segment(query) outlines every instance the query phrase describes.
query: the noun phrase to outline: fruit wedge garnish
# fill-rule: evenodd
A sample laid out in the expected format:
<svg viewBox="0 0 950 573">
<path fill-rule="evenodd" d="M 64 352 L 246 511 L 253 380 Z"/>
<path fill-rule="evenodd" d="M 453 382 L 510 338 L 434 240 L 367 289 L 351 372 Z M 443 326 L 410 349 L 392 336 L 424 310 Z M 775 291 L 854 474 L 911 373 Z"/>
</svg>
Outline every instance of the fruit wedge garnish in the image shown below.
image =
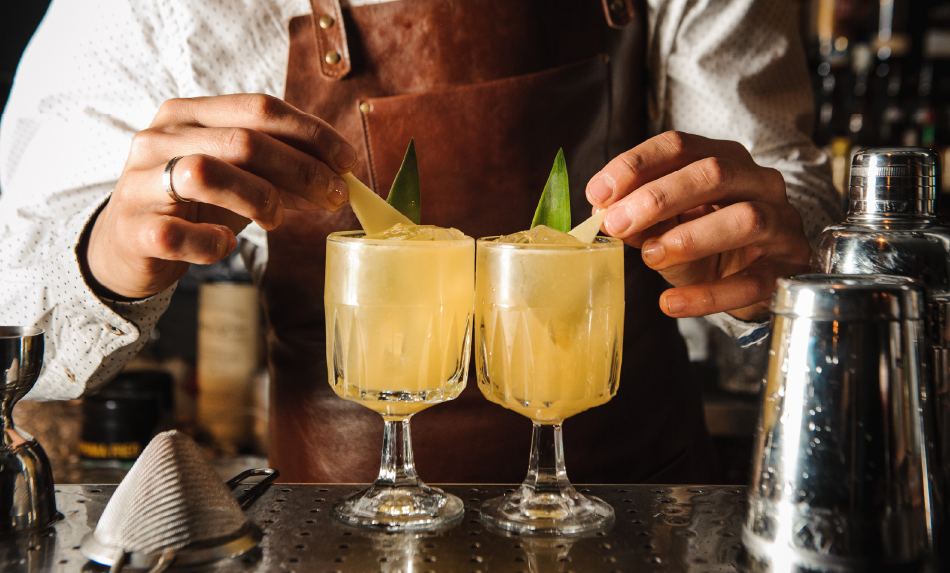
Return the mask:
<svg viewBox="0 0 950 573">
<path fill-rule="evenodd" d="M 604 209 L 599 211 L 570 231 L 569 234 L 584 243 L 588 244 L 592 243 L 600 230 L 604 220 L 607 210 Z"/>
<path fill-rule="evenodd" d="M 349 195 L 349 202 L 361 225 L 366 234 L 372 234 L 384 231 L 399 223 L 410 225 L 415 224 L 410 219 L 384 200 L 371 189 L 354 177 L 350 172 L 341 176 L 348 185 Z"/>
</svg>

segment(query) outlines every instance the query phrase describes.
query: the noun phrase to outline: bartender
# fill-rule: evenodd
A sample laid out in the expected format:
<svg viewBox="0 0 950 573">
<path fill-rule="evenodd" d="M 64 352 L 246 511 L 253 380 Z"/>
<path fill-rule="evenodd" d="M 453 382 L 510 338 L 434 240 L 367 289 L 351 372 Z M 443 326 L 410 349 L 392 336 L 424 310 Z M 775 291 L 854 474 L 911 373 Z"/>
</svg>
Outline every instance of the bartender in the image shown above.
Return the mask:
<svg viewBox="0 0 950 573">
<path fill-rule="evenodd" d="M 377 474 L 381 417 L 364 407 L 335 397 L 327 381 L 322 303 L 326 237 L 330 232 L 358 228 L 341 175 L 350 171 L 381 193 L 390 188 L 409 138 L 415 138 L 422 184 L 423 223 L 461 229 L 474 238 L 527 229 L 557 149 L 563 147 L 568 161 L 575 223 L 597 209 L 608 208 L 604 231 L 627 242 L 625 344 L 619 393 L 609 404 L 570 419 L 566 446 L 573 482 L 711 482 L 717 465 L 675 317 L 704 316 L 748 344 L 762 338 L 774 279 L 807 269 L 812 238 L 838 215 L 826 157 L 810 144 L 811 94 L 792 4 L 783 0 L 637 1 L 257 0 L 56 0 L 23 57 L 0 131 L 0 323 L 36 324 L 47 331 L 44 372 L 28 399 L 73 399 L 100 387 L 141 348 L 189 265 L 218 262 L 239 245 L 263 294 L 271 382 L 270 463 L 290 482 L 366 482 Z M 471 383 L 458 399 L 413 418 L 416 464 L 428 482 L 516 482 L 522 478 L 530 433 L 527 419 L 487 402 Z"/>
</svg>

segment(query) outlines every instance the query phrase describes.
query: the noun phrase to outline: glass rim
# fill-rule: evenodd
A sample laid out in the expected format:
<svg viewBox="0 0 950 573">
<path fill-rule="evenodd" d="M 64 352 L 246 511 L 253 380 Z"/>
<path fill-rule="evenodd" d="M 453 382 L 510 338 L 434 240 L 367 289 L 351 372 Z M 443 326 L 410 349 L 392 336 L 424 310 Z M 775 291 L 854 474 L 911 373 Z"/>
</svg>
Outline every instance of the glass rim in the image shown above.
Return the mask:
<svg viewBox="0 0 950 573">
<path fill-rule="evenodd" d="M 370 245 L 391 246 L 404 246 L 409 245 L 416 248 L 430 247 L 437 246 L 441 247 L 452 246 L 460 246 L 474 243 L 475 239 L 467 235 L 460 239 L 424 241 L 391 240 L 383 239 L 365 239 L 365 230 L 356 230 L 352 231 L 339 231 L 331 233 L 327 238 L 327 242 L 334 241 L 332 242 Z"/>
<path fill-rule="evenodd" d="M 597 236 L 594 243 L 572 244 L 516 243 L 502 243 L 497 241 L 504 236 L 502 235 L 479 238 L 475 241 L 478 247 L 505 249 L 546 250 L 557 251 L 555 250 L 570 251 L 599 250 L 614 248 L 624 245 L 621 240 L 613 237 Z"/>
<path fill-rule="evenodd" d="M 44 335 L 44 330 L 38 327 L 32 326 L 4 325 L 0 325 L 0 339 L 26 338 Z"/>
</svg>

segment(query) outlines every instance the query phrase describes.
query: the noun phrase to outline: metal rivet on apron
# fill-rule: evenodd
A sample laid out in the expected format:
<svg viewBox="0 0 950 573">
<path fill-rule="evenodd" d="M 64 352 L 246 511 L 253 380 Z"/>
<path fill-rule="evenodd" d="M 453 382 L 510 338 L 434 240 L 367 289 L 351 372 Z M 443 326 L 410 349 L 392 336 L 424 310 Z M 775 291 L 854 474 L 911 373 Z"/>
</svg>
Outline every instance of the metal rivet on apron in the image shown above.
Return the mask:
<svg viewBox="0 0 950 573">
<path fill-rule="evenodd" d="M 337 64 L 341 60 L 340 54 L 336 51 L 332 50 L 327 52 L 325 56 L 325 60 L 328 64 L 333 65 Z"/>
<path fill-rule="evenodd" d="M 362 102 L 359 106 L 360 111 L 365 114 L 370 112 L 371 110 L 372 112 L 372 107 L 370 103 L 366 102 Z"/>
<path fill-rule="evenodd" d="M 319 24 L 322 29 L 328 29 L 332 27 L 335 22 L 332 16 L 328 14 L 323 14 L 319 19 Z"/>
</svg>

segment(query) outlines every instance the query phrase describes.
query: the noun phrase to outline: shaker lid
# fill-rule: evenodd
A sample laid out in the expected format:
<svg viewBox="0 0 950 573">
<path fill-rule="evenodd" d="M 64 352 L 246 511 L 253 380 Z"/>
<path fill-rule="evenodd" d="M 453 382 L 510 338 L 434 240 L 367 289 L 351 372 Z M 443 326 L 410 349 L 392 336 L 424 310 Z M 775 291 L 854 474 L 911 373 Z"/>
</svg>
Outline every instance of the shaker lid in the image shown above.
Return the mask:
<svg viewBox="0 0 950 573">
<path fill-rule="evenodd" d="M 849 275 L 805 274 L 778 279 L 772 309 L 775 314 L 826 321 L 834 320 L 859 321 L 918 319 L 924 314 L 924 290 L 920 284 L 906 277 L 882 275 Z"/>
<path fill-rule="evenodd" d="M 937 216 L 936 200 L 939 190 L 940 167 L 938 154 L 926 148 L 902 147 L 861 148 L 853 157 L 851 172 L 849 198 L 849 218 L 866 215 L 898 217 Z"/>
</svg>

